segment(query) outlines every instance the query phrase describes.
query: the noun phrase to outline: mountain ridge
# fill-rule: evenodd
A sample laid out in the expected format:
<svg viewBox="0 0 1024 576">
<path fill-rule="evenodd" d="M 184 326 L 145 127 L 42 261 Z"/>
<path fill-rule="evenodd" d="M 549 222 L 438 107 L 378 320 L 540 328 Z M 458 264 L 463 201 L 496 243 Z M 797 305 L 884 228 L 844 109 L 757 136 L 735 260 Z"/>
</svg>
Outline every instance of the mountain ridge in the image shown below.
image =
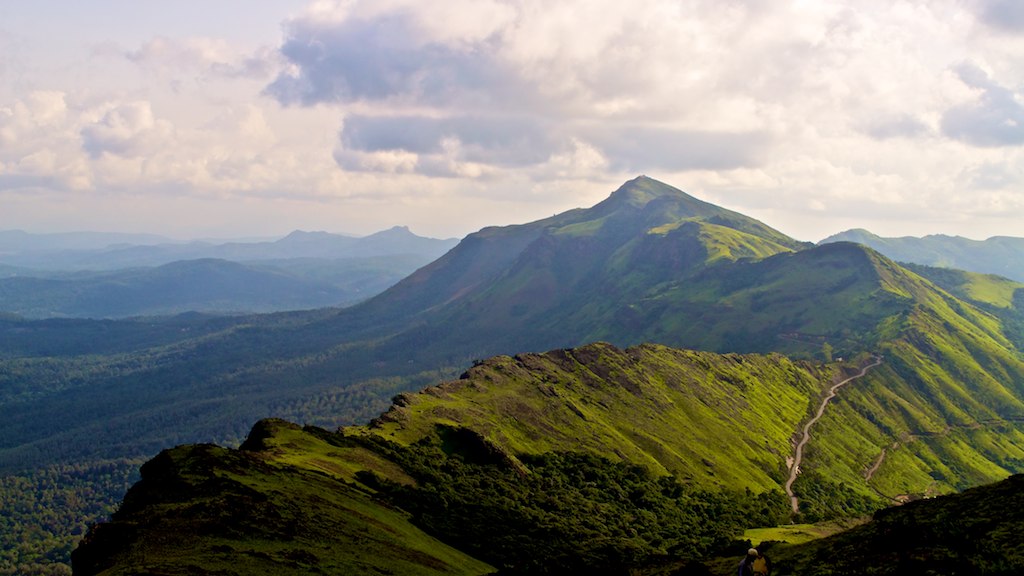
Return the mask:
<svg viewBox="0 0 1024 576">
<path fill-rule="evenodd" d="M 1024 282 L 1024 239 L 1006 236 L 996 236 L 980 241 L 957 236 L 938 234 L 918 238 L 910 236 L 894 238 L 883 238 L 864 229 L 853 229 L 822 239 L 819 244 L 841 241 L 853 241 L 870 247 L 894 260 L 928 266 L 961 269 L 972 272 L 998 274 L 1019 282 Z"/>
<path fill-rule="evenodd" d="M 230 553 L 248 545 L 268 551 L 257 565 L 248 560 L 234 564 L 239 573 L 301 573 L 322 562 L 324 545 L 300 547 L 307 555 L 290 569 L 278 543 L 289 542 L 309 521 L 300 521 L 285 533 L 257 528 L 258 522 L 227 516 L 215 502 L 237 488 L 217 488 L 212 479 L 236 478 L 257 491 L 245 498 L 260 501 L 268 474 L 316 474 L 333 479 L 332 490 L 394 504 L 411 513 L 407 520 L 423 531 L 510 573 L 563 573 L 568 569 L 613 574 L 634 573 L 649 560 L 697 560 L 737 536 L 737 517 L 705 522 L 717 537 L 692 525 L 666 542 L 649 532 L 647 521 L 633 520 L 633 536 L 616 533 L 599 548 L 588 546 L 587 540 L 561 535 L 576 530 L 568 522 L 556 531 L 558 544 L 550 552 L 512 520 L 523 506 L 549 506 L 529 499 L 509 506 L 486 500 L 494 510 L 480 519 L 481 498 L 491 498 L 487 482 L 475 475 L 505 472 L 517 481 L 537 475 L 546 483 L 551 463 L 568 459 L 568 469 L 607 474 L 621 462 L 640 465 L 665 481 L 657 485 L 673 494 L 700 486 L 716 486 L 699 497 L 718 506 L 745 507 L 742 488 L 768 518 L 780 523 L 789 506 L 778 489 L 784 478 L 789 437 L 816 403 L 812 401 L 840 372 L 793 362 L 781 356 L 722 355 L 645 345 L 623 351 L 599 342 L 577 349 L 488 359 L 471 368 L 458 380 L 396 397 L 390 410 L 368 425 L 329 432 L 279 421 L 258 422 L 240 449 L 254 464 L 239 462 L 228 452 L 200 464 L 160 465 L 164 476 L 190 478 L 184 492 L 145 482 L 134 488 L 112 525 L 95 528 L 76 552 L 76 574 L 98 573 L 89 567 L 113 568 L 103 574 L 129 573 L 196 562 L 195 566 L 215 566 L 211 552 Z M 218 534 L 221 540 L 191 539 L 188 546 L 158 537 L 181 513 L 173 511 L 183 506 L 200 514 L 187 513 L 201 533 Z M 836 497 L 836 504 L 863 513 L 869 503 L 842 493 L 807 492 L 803 485 L 802 503 Z M 189 455 L 220 448 L 199 446 L 174 448 L 147 465 L 152 468 L 175 453 Z M 588 509 L 586 523 L 608 521 L 586 500 L 599 495 L 591 492 L 575 505 Z M 353 541 L 344 535 L 328 538 L 330 550 L 351 550 Z M 465 510 L 456 494 L 462 489 L 474 504 Z M 444 494 L 443 509 L 434 504 L 435 489 Z M 512 538 L 499 546 L 493 539 L 498 532 Z M 362 566 L 369 573 L 379 568 L 379 561 Z M 484 529 L 480 522 L 502 527 L 496 532 Z M 826 433 L 814 443 L 833 441 Z M 655 506 L 644 496 L 643 507 Z M 570 514 L 563 506 L 555 514 Z"/>
<path fill-rule="evenodd" d="M 715 488 L 702 497 L 709 500 L 762 499 L 784 514 L 787 506 L 780 490 L 789 436 L 813 398 L 833 373 L 780 357 L 719 355 L 647 345 L 624 351 L 603 343 L 576 349 L 489 359 L 468 370 L 460 379 L 397 397 L 391 410 L 367 426 L 347 428 L 334 433 L 275 420 L 258 422 L 238 453 L 208 446 L 182 447 L 166 451 L 143 468 L 143 481 L 130 492 L 112 524 L 96 528 L 76 554 L 76 573 L 95 573 L 91 567 L 114 567 L 113 573 L 151 570 L 184 553 L 200 566 L 211 566 L 210 542 L 191 538 L 197 556 L 176 544 L 166 549 L 156 535 L 180 516 L 164 510 L 193 509 L 199 501 L 217 502 L 225 490 L 259 503 L 270 474 L 319 472 L 331 490 L 372 496 L 378 502 L 395 505 L 403 487 L 414 489 L 418 499 L 430 501 L 432 490 L 470 490 L 476 471 L 508 478 L 545 477 L 560 456 L 593 467 L 594 474 L 628 470 L 674 494 L 713 480 Z M 224 526 L 237 525 L 244 535 L 220 540 L 235 551 L 250 539 L 269 553 L 274 563 L 255 566 L 245 559 L 235 569 L 290 571 L 280 553 L 270 551 L 316 521 L 293 519 L 298 524 L 283 535 L 274 528 L 256 529 L 252 520 L 221 516 L 216 506 L 205 506 L 214 513 L 201 513 L 191 530 L 215 535 Z M 564 568 L 575 566 L 601 571 L 600 560 L 619 566 L 615 551 L 637 547 L 651 553 L 689 542 L 694 533 L 679 533 L 662 543 L 638 534 L 634 543 L 613 531 L 613 540 L 588 548 L 595 558 L 575 560 L 561 556 L 573 545 L 561 543 L 538 557 Z M 473 556 L 500 567 L 532 565 L 521 545 L 512 543 L 528 527 L 514 526 L 515 508 L 499 511 L 494 527 L 508 532 L 512 540 L 487 552 L 486 540 L 470 545 Z M 702 551 L 724 537 L 713 533 L 736 520 L 710 520 L 694 544 Z M 440 528 L 412 513 L 411 524 L 452 545 L 458 528 Z M 477 517 L 463 517 L 454 502 L 448 506 L 454 522 L 477 526 Z M 332 536 L 326 548 L 351 550 L 348 538 Z M 218 487 L 229 476 L 257 491 L 238 492 L 233 483 Z M 550 528 L 558 540 L 578 529 L 568 526 Z M 726 405 L 735 414 L 732 421 L 713 416 Z M 437 464 L 452 479 L 434 478 L 429 468 Z M 751 438 L 750 428 L 765 432 L 764 444 Z M 700 414 L 707 427 L 686 426 Z M 572 495 L 585 507 L 595 496 Z M 730 444 L 743 455 L 720 450 Z M 539 504 L 528 499 L 520 505 L 532 508 Z M 304 547 L 319 559 L 327 554 Z M 742 496 L 744 487 L 754 490 L 754 496 Z M 660 421 L 657 429 L 639 423 Z M 203 455 L 217 450 L 214 459 Z"/>
</svg>

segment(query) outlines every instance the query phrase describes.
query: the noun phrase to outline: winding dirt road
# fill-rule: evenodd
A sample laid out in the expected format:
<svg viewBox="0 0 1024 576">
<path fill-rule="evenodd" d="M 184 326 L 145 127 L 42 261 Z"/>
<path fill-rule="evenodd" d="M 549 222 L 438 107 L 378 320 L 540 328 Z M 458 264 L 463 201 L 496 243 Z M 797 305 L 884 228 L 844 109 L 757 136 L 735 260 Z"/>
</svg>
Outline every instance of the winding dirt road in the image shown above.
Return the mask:
<svg viewBox="0 0 1024 576">
<path fill-rule="evenodd" d="M 845 379 L 831 387 L 828 394 L 823 400 L 816 413 L 804 426 L 803 435 L 796 447 L 792 466 L 790 470 L 790 475 L 784 487 L 787 495 L 790 499 L 793 513 L 799 513 L 799 506 L 798 501 L 791 488 L 798 475 L 803 456 L 803 451 L 810 438 L 810 431 L 813 425 L 821 418 L 828 403 L 837 395 L 839 388 L 856 379 L 863 377 L 869 369 L 879 365 L 882 361 L 881 357 L 876 356 L 873 363 L 863 366 L 858 374 Z"/>
</svg>

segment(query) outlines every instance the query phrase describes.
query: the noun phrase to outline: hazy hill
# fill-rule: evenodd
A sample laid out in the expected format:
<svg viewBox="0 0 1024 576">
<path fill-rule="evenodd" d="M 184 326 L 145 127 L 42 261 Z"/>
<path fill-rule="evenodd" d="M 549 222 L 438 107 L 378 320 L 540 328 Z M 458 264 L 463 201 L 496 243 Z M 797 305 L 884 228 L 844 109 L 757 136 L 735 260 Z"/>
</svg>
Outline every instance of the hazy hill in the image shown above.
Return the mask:
<svg viewBox="0 0 1024 576">
<path fill-rule="evenodd" d="M 2 230 L 0 234 L 0 256 L 31 252 L 71 250 L 97 250 L 119 245 L 152 245 L 170 243 L 170 239 L 160 236 L 148 234 L 134 234 L 82 232 L 35 234 L 19 230 Z"/>
<path fill-rule="evenodd" d="M 64 242 L 43 244 L 29 243 L 18 245 L 21 249 L 0 251 L 0 263 L 42 270 L 113 270 L 127 268 L 158 266 L 176 261 L 214 258 L 239 262 L 244 262 L 274 259 L 311 258 L 329 259 L 360 258 L 393 255 L 417 255 L 429 261 L 441 255 L 457 243 L 456 239 L 433 239 L 415 235 L 405 227 L 395 227 L 364 237 L 354 237 L 328 233 L 295 231 L 284 238 L 274 241 L 213 243 L 204 241 L 184 243 L 119 243 L 98 247 L 95 242 L 76 246 Z"/>
<path fill-rule="evenodd" d="M 175 314 L 191 311 L 225 313 L 264 312 L 350 305 L 379 293 L 429 261 L 425 256 L 399 255 L 326 260 L 310 258 L 260 261 L 247 264 L 215 259 L 178 261 L 151 268 L 135 268 L 116 271 L 38 274 L 24 268 L 0 280 L 0 310 L 27 318 L 71 317 L 80 318 L 113 318 Z"/>
<path fill-rule="evenodd" d="M 239 439 L 256 419 L 271 415 L 328 426 L 366 421 L 387 407 L 387 397 L 453 377 L 478 357 L 573 347 L 601 339 L 621 347 L 646 342 L 724 352 L 785 352 L 799 358 L 823 360 L 878 352 L 887 360 L 850 390 L 820 424 L 796 489 L 807 498 L 809 519 L 843 515 L 872 501 L 945 492 L 1001 478 L 1022 468 L 1024 363 L 1005 319 L 946 291 L 866 247 L 843 243 L 815 247 L 792 240 L 752 219 L 697 200 L 670 186 L 642 177 L 626 183 L 602 203 L 529 224 L 482 230 L 374 299 L 348 309 L 235 318 L 217 328 L 198 318 L 195 338 L 184 324 L 174 336 L 142 349 L 124 344 L 138 323 L 75 324 L 72 331 L 54 329 L 55 324 L 10 321 L 0 326 L 8 355 L 0 365 L 0 389 L 18 390 L 2 402 L 7 418 L 0 422 L 0 469 L 10 473 L 64 462 L 151 455 L 163 447 L 190 441 Z M 119 346 L 91 354 L 90 345 L 106 328 L 120 334 Z M 546 435 L 556 425 L 531 432 Z"/>
<path fill-rule="evenodd" d="M 1024 238 L 1004 237 L 995 237 L 982 241 L 973 240 L 957 236 L 931 235 L 920 238 L 914 237 L 883 238 L 862 229 L 853 229 L 822 240 L 821 244 L 840 241 L 856 242 L 870 247 L 893 260 L 936 267 L 953 268 L 988 274 L 997 274 L 1024 283 Z"/>
<path fill-rule="evenodd" d="M 87 318 L 120 318 L 141 315 L 165 315 L 190 311 L 232 313 L 281 311 L 350 305 L 374 296 L 454 246 L 456 241 L 419 237 L 402 226 L 360 238 L 317 232 L 295 232 L 275 242 L 121 244 L 100 246 L 104 240 L 129 240 L 137 237 L 86 233 L 41 236 L 15 232 L 0 234 L 0 263 L 0 295 L 0 311 L 30 318 L 70 317 Z M 81 247 L 70 248 L 80 239 Z"/>
</svg>

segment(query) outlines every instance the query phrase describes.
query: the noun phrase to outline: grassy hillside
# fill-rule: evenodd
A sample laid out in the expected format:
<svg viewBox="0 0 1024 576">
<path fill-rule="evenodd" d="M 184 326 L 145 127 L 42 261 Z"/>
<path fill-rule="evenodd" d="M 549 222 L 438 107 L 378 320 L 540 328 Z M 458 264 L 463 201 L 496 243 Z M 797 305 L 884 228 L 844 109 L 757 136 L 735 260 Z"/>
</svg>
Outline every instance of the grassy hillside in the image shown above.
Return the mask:
<svg viewBox="0 0 1024 576">
<path fill-rule="evenodd" d="M 959 298 L 969 302 L 1000 319 L 1005 336 L 1012 340 L 1017 350 L 1024 350 L 1024 284 L 996 275 L 974 273 L 953 269 L 907 264 L 905 267 Z"/>
<path fill-rule="evenodd" d="M 74 555 L 75 574 L 185 574 L 206 573 L 247 574 L 305 574 L 314 573 L 377 574 L 470 575 L 493 572 L 489 566 L 448 547 L 410 524 L 407 515 L 383 505 L 365 492 L 320 469 L 290 465 L 267 455 L 255 455 L 207 445 L 194 445 L 166 451 L 143 467 L 141 481 L 130 491 L 116 516 L 118 522 L 101 526 L 90 535 L 97 544 Z"/>
<path fill-rule="evenodd" d="M 462 379 L 426 389 L 423 393 L 400 395 L 393 407 L 364 430 L 409 445 L 436 433 L 437 425 L 472 429 L 503 452 L 513 454 L 579 451 L 642 465 L 658 474 L 670 474 L 700 484 L 761 491 L 780 488 L 792 434 L 832 372 L 777 356 L 721 355 L 645 345 L 623 351 L 605 343 L 575 349 L 490 359 L 472 368 Z"/>
<path fill-rule="evenodd" d="M 96 529 L 75 557 L 76 574 L 225 569 L 228 553 L 245 553 L 246 561 L 231 570 L 251 574 L 302 555 L 298 569 L 325 568 L 354 552 L 353 534 L 345 528 L 327 536 L 318 527 L 379 519 L 380 512 L 365 503 L 354 513 L 352 500 L 373 498 L 409 512 L 408 521 L 431 535 L 504 569 L 549 573 L 581 568 L 613 574 L 648 557 L 682 553 L 693 558 L 725 544 L 742 532 L 744 522 L 775 523 L 788 511 L 780 490 L 791 434 L 833 372 L 777 356 L 724 356 L 649 345 L 623 351 L 603 343 L 577 349 L 486 360 L 455 381 L 397 397 L 394 407 L 368 426 L 347 428 L 336 434 L 277 421 L 260 422 L 239 452 L 204 445 L 167 451 L 143 467 L 143 479 L 126 498 L 113 523 Z M 425 536 L 408 526 L 393 535 L 397 553 L 361 549 L 348 565 L 403 574 L 423 573 L 417 565 L 388 564 L 415 551 Z"/>
</svg>

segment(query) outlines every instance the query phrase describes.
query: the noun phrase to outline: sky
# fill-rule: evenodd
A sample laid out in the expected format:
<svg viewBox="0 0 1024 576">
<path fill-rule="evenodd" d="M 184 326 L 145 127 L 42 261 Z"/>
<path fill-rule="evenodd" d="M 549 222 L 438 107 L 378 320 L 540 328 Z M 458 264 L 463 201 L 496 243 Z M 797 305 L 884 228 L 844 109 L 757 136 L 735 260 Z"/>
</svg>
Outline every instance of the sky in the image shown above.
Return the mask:
<svg viewBox="0 0 1024 576">
<path fill-rule="evenodd" d="M 959 235 L 979 240 L 998 235 L 1024 237 L 1024 3 L 1018 0 L 846 1 L 615 0 L 323 0 L 0 0 L 0 230 L 146 232 L 181 238 L 274 237 L 299 229 L 365 235 L 400 224 L 425 237 L 460 237 L 483 227 L 527 222 L 601 201 L 625 181 L 644 173 L 706 201 L 752 216 L 797 239 L 814 241 L 854 227 L 885 236 Z"/>
</svg>

